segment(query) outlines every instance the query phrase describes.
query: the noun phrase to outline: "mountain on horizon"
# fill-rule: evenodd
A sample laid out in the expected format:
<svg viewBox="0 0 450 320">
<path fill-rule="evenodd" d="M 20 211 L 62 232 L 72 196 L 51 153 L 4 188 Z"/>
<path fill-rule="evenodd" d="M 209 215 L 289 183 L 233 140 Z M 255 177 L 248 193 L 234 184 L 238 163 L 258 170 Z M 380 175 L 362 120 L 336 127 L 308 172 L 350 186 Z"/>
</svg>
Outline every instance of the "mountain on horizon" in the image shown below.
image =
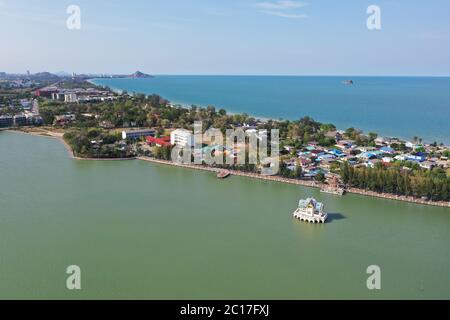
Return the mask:
<svg viewBox="0 0 450 320">
<path fill-rule="evenodd" d="M 130 78 L 151 78 L 154 77 L 148 74 L 146 74 L 140 71 L 137 71 L 131 75 L 130 74 Z"/>
<path fill-rule="evenodd" d="M 64 71 L 57 71 L 59 72 L 55 72 L 54 74 L 61 77 L 67 77 L 72 75 L 71 73 Z"/>
<path fill-rule="evenodd" d="M 61 79 L 58 75 L 48 72 L 37 72 L 39 73 L 30 74 L 29 78 L 33 80 L 37 80 L 54 81 L 58 81 Z"/>
</svg>

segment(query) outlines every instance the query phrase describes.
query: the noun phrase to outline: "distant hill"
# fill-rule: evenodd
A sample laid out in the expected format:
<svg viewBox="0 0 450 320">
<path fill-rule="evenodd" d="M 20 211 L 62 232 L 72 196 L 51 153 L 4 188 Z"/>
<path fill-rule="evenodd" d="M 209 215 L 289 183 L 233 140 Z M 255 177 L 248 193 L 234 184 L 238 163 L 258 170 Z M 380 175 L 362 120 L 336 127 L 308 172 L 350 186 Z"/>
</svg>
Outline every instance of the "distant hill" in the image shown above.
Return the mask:
<svg viewBox="0 0 450 320">
<path fill-rule="evenodd" d="M 73 75 L 68 72 L 64 71 L 57 71 L 59 72 L 55 72 L 54 74 L 61 77 L 69 77 Z"/>
<path fill-rule="evenodd" d="M 131 75 L 130 74 L 130 78 L 151 78 L 154 77 L 148 74 L 143 73 L 139 71 L 137 71 Z"/>
<path fill-rule="evenodd" d="M 61 78 L 60 77 L 54 74 L 47 72 L 39 72 L 41 73 L 36 73 L 31 75 L 30 78 L 34 80 L 52 80 L 57 81 Z"/>
</svg>

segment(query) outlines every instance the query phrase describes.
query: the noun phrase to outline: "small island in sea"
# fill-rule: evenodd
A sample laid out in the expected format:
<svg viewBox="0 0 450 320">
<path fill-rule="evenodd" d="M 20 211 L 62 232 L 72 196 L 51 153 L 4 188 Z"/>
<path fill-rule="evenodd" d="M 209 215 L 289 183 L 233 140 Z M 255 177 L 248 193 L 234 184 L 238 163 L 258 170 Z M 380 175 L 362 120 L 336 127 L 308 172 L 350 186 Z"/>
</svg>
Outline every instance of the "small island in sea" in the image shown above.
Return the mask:
<svg viewBox="0 0 450 320">
<path fill-rule="evenodd" d="M 146 78 L 153 78 L 153 76 L 148 74 L 143 73 L 139 71 L 136 71 L 136 72 L 129 76 L 129 78 L 135 79 Z"/>
</svg>

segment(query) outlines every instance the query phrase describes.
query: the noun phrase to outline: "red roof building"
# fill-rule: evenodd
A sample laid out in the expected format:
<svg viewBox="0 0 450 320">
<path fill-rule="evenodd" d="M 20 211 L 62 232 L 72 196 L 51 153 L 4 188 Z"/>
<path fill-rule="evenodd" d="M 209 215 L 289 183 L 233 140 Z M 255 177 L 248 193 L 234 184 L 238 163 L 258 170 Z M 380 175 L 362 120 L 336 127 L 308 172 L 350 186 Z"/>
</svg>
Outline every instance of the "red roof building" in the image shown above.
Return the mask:
<svg viewBox="0 0 450 320">
<path fill-rule="evenodd" d="M 149 136 L 145 138 L 147 139 L 146 140 L 149 145 L 155 145 L 159 147 L 164 147 L 169 146 L 171 145 L 170 141 L 170 137 L 154 138 L 156 137 Z"/>
</svg>

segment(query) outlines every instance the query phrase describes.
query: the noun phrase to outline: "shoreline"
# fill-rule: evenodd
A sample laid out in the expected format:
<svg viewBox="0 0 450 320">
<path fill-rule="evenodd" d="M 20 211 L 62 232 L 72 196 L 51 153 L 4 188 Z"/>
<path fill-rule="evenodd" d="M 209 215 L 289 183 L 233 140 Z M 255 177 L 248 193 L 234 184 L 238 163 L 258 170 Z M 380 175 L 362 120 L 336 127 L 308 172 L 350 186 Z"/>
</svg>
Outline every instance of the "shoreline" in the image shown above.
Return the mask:
<svg viewBox="0 0 450 320">
<path fill-rule="evenodd" d="M 227 114 L 232 115 L 247 114 L 248 116 L 265 123 L 269 121 L 284 121 L 286 120 L 291 121 L 296 120 L 289 117 L 264 116 L 260 116 L 253 114 L 248 113 L 244 111 L 233 111 L 229 110 L 229 107 L 222 107 L 213 105 L 217 110 L 222 109 L 226 110 Z M 202 108 L 206 108 L 207 105 L 198 104 L 194 103 L 180 102 L 172 102 L 171 99 L 167 98 L 163 96 L 158 93 L 151 93 L 160 96 L 160 97 L 169 101 L 171 107 L 178 106 L 184 109 L 189 109 L 193 105 Z M 411 137 L 402 136 L 401 134 L 389 134 L 378 131 L 380 130 L 367 128 L 362 130 L 366 133 L 371 132 L 376 132 L 380 137 L 384 137 L 395 138 L 406 141 L 410 141 Z M 124 91 L 129 91 L 127 90 L 102 84 L 96 83 L 95 80 L 110 79 L 108 78 L 90 78 L 86 80 L 86 81 L 96 86 L 103 87 L 103 88 L 107 87 L 114 92 L 120 94 Z M 430 144 L 438 140 L 442 140 L 442 138 L 435 138 L 437 137 L 429 138 L 424 139 L 424 143 Z M 442 141 L 445 145 L 445 146 L 450 148 L 450 141 Z M 145 93 L 136 91 L 132 93 L 139 94 L 150 95 L 149 93 Z M 322 120 L 318 118 L 317 120 L 321 122 L 326 123 L 333 120 Z M 336 125 L 336 130 L 341 130 L 345 131 L 345 128 L 341 128 Z M 340 76 L 328 76 L 331 77 L 342 77 Z M 443 78 L 448 78 L 447 76 L 443 76 Z M 298 77 L 297 75 L 292 77 Z M 324 77 L 322 76 L 316 76 L 319 77 Z M 421 78 L 420 76 L 417 78 Z"/>
<path fill-rule="evenodd" d="M 206 108 L 209 106 L 200 104 L 192 103 L 191 104 L 183 102 L 172 101 L 162 96 L 157 93 L 152 93 L 158 95 L 162 98 L 168 100 L 171 108 L 179 107 L 183 109 L 189 110 L 193 104 L 194 105 L 200 108 Z M 125 90 L 98 84 L 93 81 L 102 78 L 94 78 L 86 80 L 86 81 L 94 85 L 99 86 L 104 88 L 107 87 L 112 91 L 118 94 L 122 94 Z M 258 121 L 265 123 L 269 121 L 275 121 L 275 118 L 268 117 L 264 116 L 259 116 L 251 114 L 248 114 L 248 116 L 253 118 Z M 216 107 L 216 110 L 222 109 L 226 110 L 228 115 L 240 115 L 246 112 L 231 111 L 226 108 Z M 139 92 L 135 92 L 136 94 L 140 94 Z M 144 95 L 150 95 L 149 93 Z M 133 78 L 128 78 L 131 79 Z"/>
<path fill-rule="evenodd" d="M 354 188 L 348 188 L 345 192 L 352 194 L 399 201 L 412 203 L 416 204 L 437 206 L 440 207 L 446 207 L 450 208 L 450 202 L 436 201 L 428 201 L 419 199 L 412 197 L 400 196 L 391 194 L 381 193 Z M 310 181 L 285 178 L 277 176 L 264 176 L 259 174 L 227 169 L 228 172 L 232 175 L 250 178 L 296 185 L 313 188 L 321 188 L 325 185 L 323 185 L 314 181 Z M 151 158 L 142 156 L 136 158 L 136 159 L 148 162 L 183 168 L 217 173 L 222 169 L 203 166 L 199 165 L 178 164 L 170 161 Z"/>
<path fill-rule="evenodd" d="M 45 137 L 54 139 L 58 140 L 62 143 L 66 150 L 69 156 L 69 158 L 77 160 L 86 161 L 117 161 L 134 160 L 138 157 L 122 158 L 87 158 L 79 157 L 75 156 L 72 149 L 68 143 L 64 140 L 62 135 L 50 131 L 42 130 L 41 132 L 37 131 L 14 130 L 9 129 L 3 131 L 7 132 L 18 133 L 30 135 L 40 137 Z"/>
<path fill-rule="evenodd" d="M 219 168 L 209 167 L 201 165 L 185 164 L 180 164 L 165 160 L 161 160 L 149 157 L 141 156 L 126 158 L 83 158 L 74 156 L 72 149 L 64 140 L 61 134 L 43 130 L 43 132 L 16 130 L 4 130 L 7 132 L 12 132 L 26 134 L 41 137 L 46 137 L 56 139 L 62 142 L 68 153 L 70 158 L 72 159 L 84 161 L 122 161 L 137 160 L 170 166 L 217 173 L 224 169 Z M 423 200 L 409 196 L 400 196 L 392 194 L 382 193 L 354 188 L 351 187 L 346 190 L 347 193 L 378 198 L 401 201 L 416 204 L 450 208 L 450 202 Z M 227 169 L 232 175 L 256 179 L 302 186 L 313 188 L 321 188 L 325 186 L 315 181 L 310 181 L 286 178 L 278 176 L 264 176 L 260 174 Z"/>
</svg>

